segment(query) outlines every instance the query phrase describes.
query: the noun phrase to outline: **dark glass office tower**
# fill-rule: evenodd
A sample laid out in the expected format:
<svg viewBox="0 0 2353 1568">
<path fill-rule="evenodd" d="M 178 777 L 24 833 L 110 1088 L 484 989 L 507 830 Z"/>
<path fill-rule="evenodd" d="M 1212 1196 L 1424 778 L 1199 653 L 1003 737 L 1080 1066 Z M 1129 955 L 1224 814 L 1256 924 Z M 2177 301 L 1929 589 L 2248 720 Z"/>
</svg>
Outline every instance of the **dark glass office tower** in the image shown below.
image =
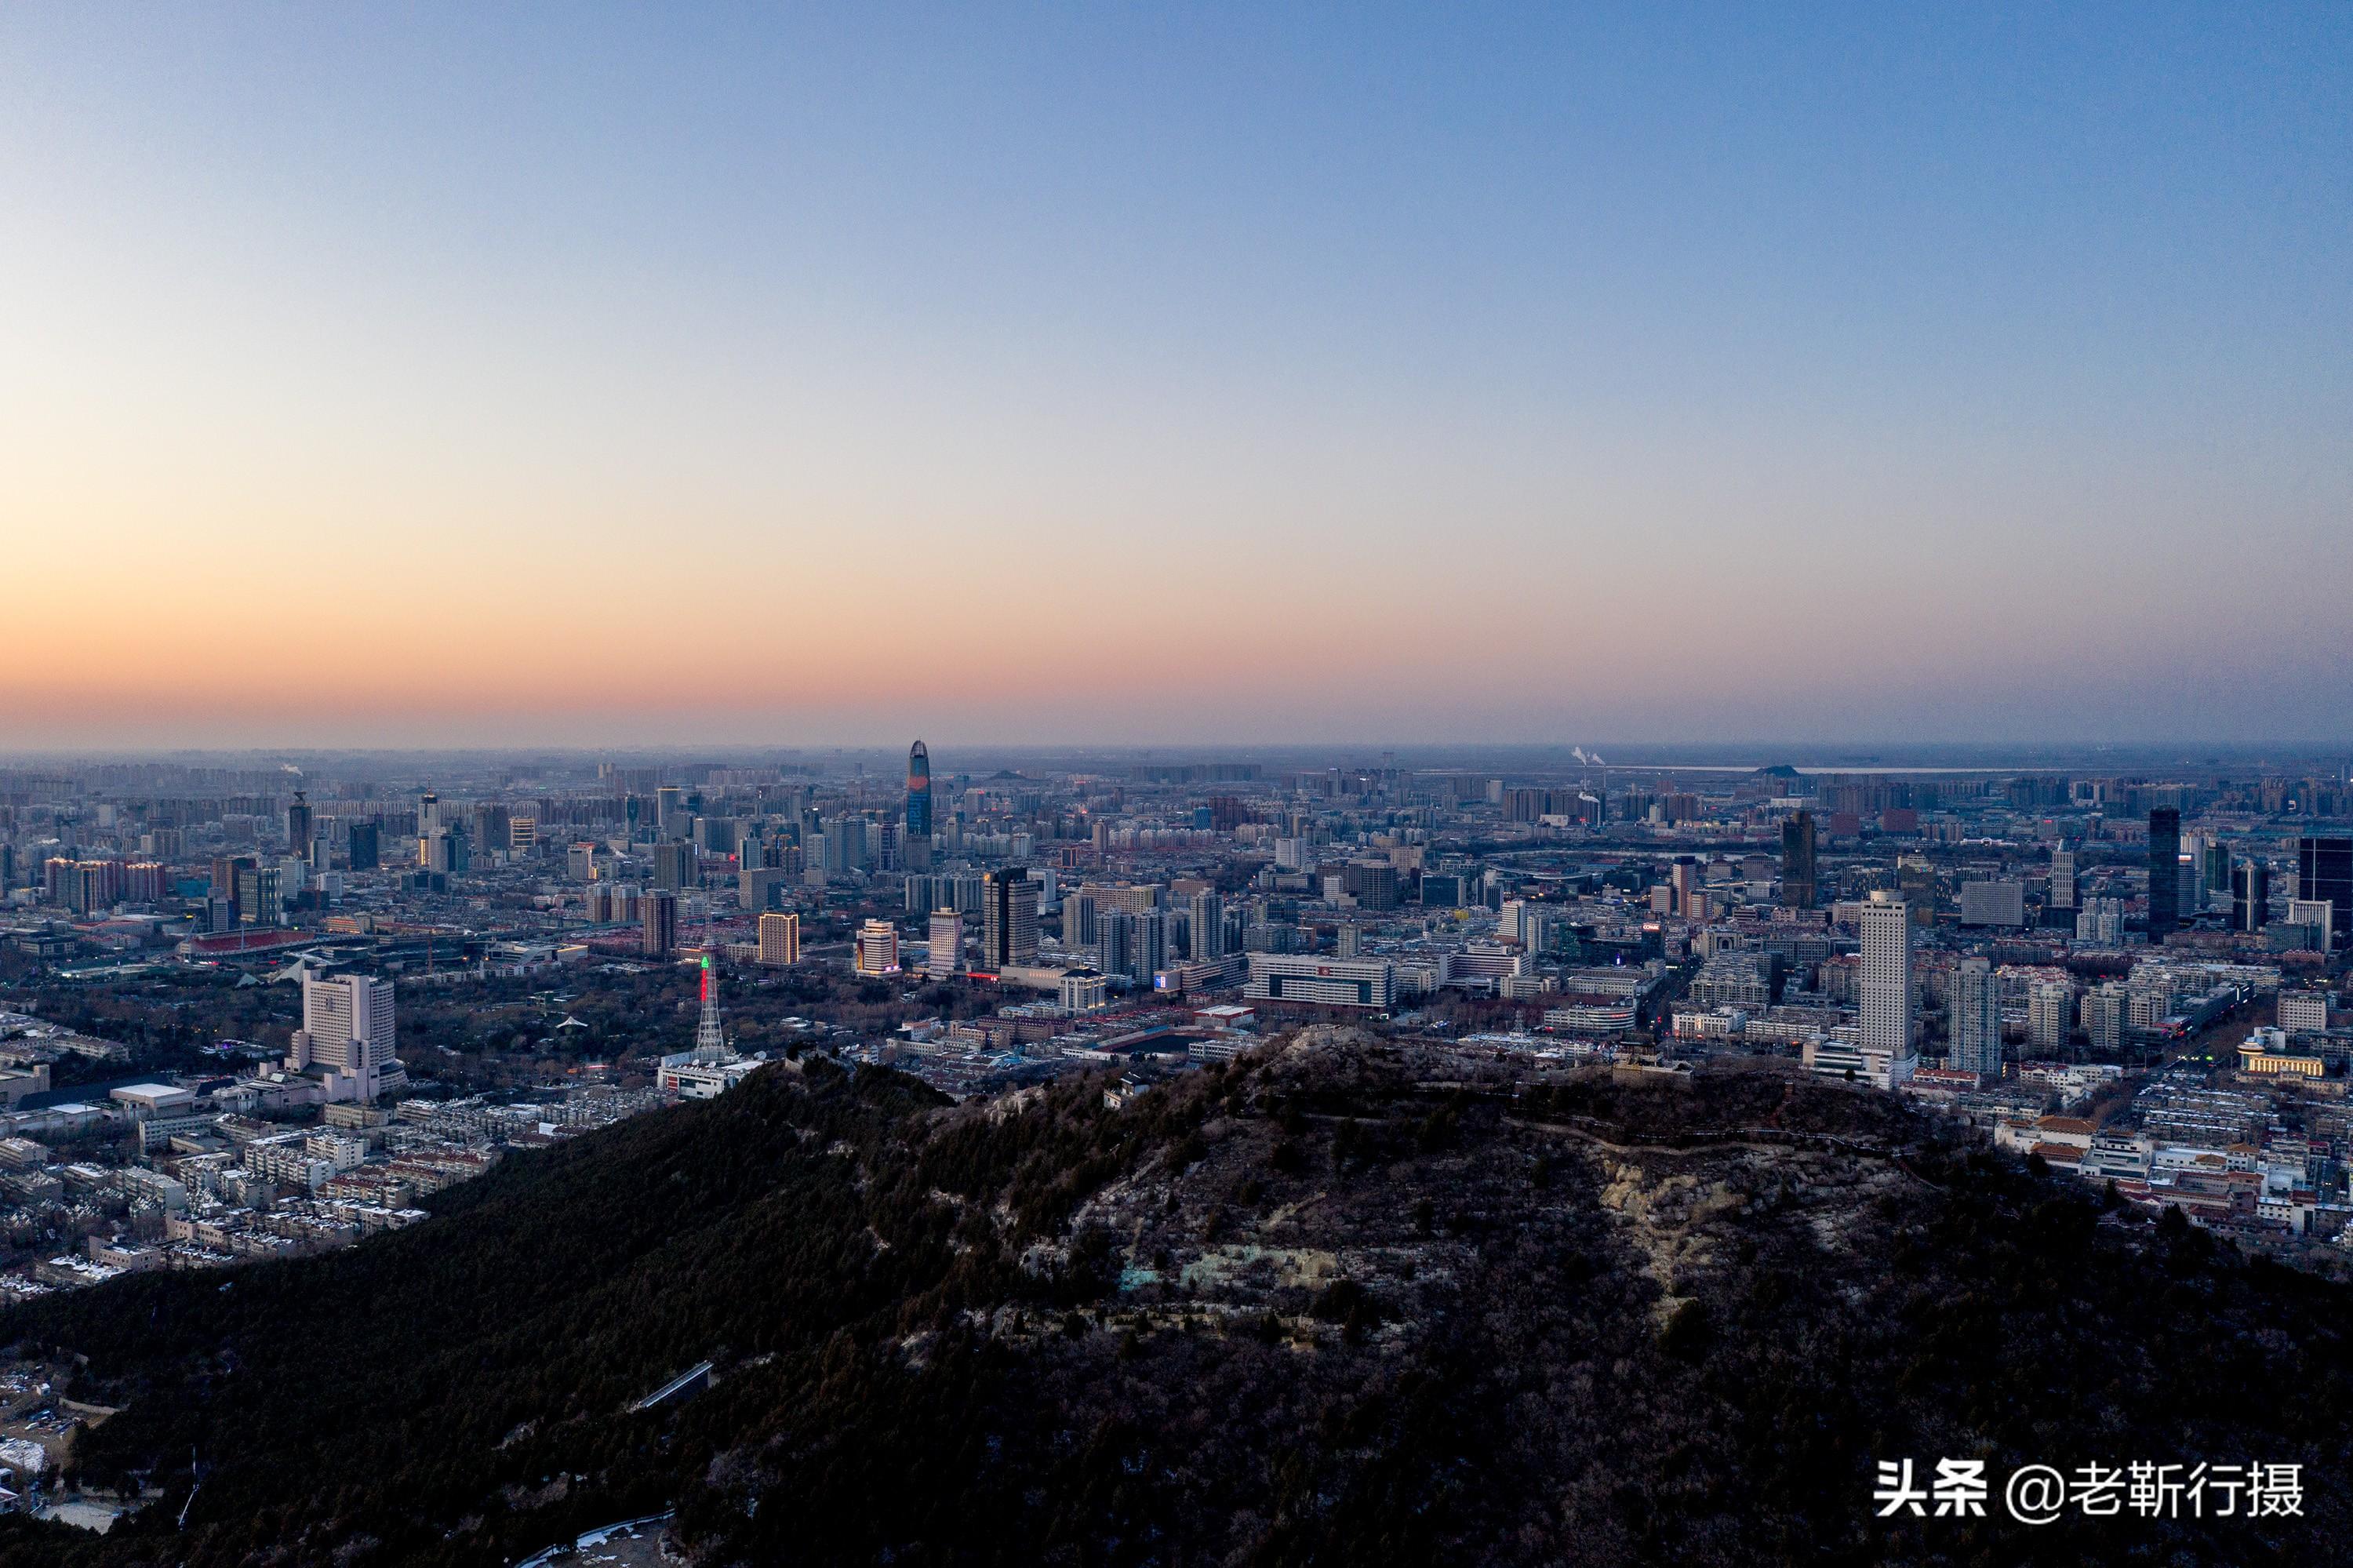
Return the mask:
<svg viewBox="0 0 2353 1568">
<path fill-rule="evenodd" d="M 2260 933 L 2270 921 L 2268 867 L 2260 861 L 2247 860 L 2236 863 L 2232 874 L 2232 929 L 2242 932 Z"/>
<path fill-rule="evenodd" d="M 2353 837 L 2305 837 L 2298 839 L 2298 875 L 2295 896 L 2304 901 L 2326 900 L 2331 905 L 2331 941 L 2343 941 L 2353 916 Z"/>
<path fill-rule="evenodd" d="M 1800 809 L 1784 823 L 1782 833 L 1782 906 L 1796 909 L 1813 909 L 1817 904 L 1815 822 L 1811 810 Z"/>
<path fill-rule="evenodd" d="M 2161 943 L 2178 926 L 2180 877 L 2179 869 L 2179 811 L 2172 808 L 2156 808 L 2149 812 L 2147 852 L 2148 883 L 2147 904 L 2147 933 L 2150 943 Z"/>
<path fill-rule="evenodd" d="M 920 872 L 929 869 L 934 825 L 933 803 L 927 747 L 920 739 L 912 746 L 909 757 L 905 816 L 901 846 L 901 861 L 906 870 Z"/>
</svg>

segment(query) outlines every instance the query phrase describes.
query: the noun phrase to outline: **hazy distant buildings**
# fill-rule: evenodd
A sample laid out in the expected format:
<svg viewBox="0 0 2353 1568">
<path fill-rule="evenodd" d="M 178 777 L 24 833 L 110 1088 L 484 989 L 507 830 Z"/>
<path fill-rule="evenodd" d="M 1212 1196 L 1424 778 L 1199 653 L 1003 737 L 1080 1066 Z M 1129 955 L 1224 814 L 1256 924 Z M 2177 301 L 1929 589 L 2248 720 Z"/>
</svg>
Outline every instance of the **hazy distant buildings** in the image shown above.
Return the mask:
<svg viewBox="0 0 2353 1568">
<path fill-rule="evenodd" d="M 1781 906 L 1807 911 L 1817 907 L 1816 837 L 1815 820 L 1810 810 L 1799 809 L 1782 826 L 1782 858 Z"/>
<path fill-rule="evenodd" d="M 2176 808 L 2159 807 L 2149 810 L 2147 828 L 2147 933 L 2151 944 L 2161 943 L 2179 925 L 2179 896 L 2180 814 Z"/>
<path fill-rule="evenodd" d="M 1965 882 L 1960 888 L 1959 922 L 1963 927 L 2015 927 L 2025 924 L 2023 884 L 2014 881 Z"/>
</svg>

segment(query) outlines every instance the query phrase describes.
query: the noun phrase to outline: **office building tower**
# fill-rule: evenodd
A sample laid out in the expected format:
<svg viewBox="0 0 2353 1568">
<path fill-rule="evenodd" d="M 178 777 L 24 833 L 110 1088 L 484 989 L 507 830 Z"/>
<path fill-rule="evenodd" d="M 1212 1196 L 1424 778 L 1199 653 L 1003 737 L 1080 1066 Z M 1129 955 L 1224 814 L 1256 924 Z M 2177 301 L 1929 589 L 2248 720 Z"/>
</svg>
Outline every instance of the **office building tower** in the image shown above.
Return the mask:
<svg viewBox="0 0 2353 1568">
<path fill-rule="evenodd" d="M 678 941 L 678 897 L 676 892 L 666 889 L 656 889 L 648 893 L 643 900 L 641 950 L 645 956 L 666 959 L 676 951 Z"/>
<path fill-rule="evenodd" d="M 1959 922 L 1963 927 L 2017 927 L 2024 925 L 2024 884 L 2013 881 L 1965 882 L 1960 888 Z"/>
<path fill-rule="evenodd" d="M 2147 872 L 2147 931 L 2150 943 L 2160 944 L 2179 925 L 2180 832 L 2179 810 L 2162 807 L 2152 809 L 2148 814 Z"/>
<path fill-rule="evenodd" d="M 2299 939 L 2299 946 L 2323 953 L 2333 948 L 2338 934 L 2335 923 L 2335 906 L 2326 899 L 2294 898 L 2287 902 L 2286 922 L 2290 927 L 2306 928 L 2311 934 L 2308 941 Z"/>
<path fill-rule="evenodd" d="M 2216 904 L 2232 893 L 2232 857 L 2228 844 L 2221 840 L 2209 839 L 2205 842 L 2201 861 L 2201 878 L 2207 904 Z"/>
<path fill-rule="evenodd" d="M 684 837 L 689 829 L 682 788 L 676 786 L 660 786 L 656 792 L 654 830 L 657 838 L 668 839 Z"/>
<path fill-rule="evenodd" d="M 468 836 L 462 828 L 453 825 L 439 826 L 420 841 L 420 865 L 427 872 L 452 874 L 465 874 L 470 867 L 470 850 Z"/>
<path fill-rule="evenodd" d="M 1060 940 L 1064 948 L 1073 951 L 1094 947 L 1100 938 L 1096 900 L 1092 893 L 1082 889 L 1073 891 L 1063 897 L 1061 907 Z"/>
<path fill-rule="evenodd" d="M 354 872 L 376 869 L 380 864 L 380 836 L 378 824 L 374 821 L 350 822 L 346 834 L 348 868 Z"/>
<path fill-rule="evenodd" d="M 2077 905 L 2076 878 L 2076 853 L 2072 849 L 2062 847 L 2053 850 L 2051 860 L 2049 891 L 2049 905 L 2055 910 L 2073 911 Z"/>
<path fill-rule="evenodd" d="M 854 937 L 854 971 L 861 976 L 879 977 L 899 973 L 897 927 L 889 921 L 871 918 L 862 923 Z"/>
<path fill-rule="evenodd" d="M 799 963 L 800 948 L 797 915 L 786 913 L 767 913 L 761 916 L 757 924 L 757 961 L 765 967 L 786 967 Z"/>
<path fill-rule="evenodd" d="M 1782 824 L 1782 880 L 1780 904 L 1785 908 L 1810 910 L 1817 906 L 1815 819 L 1810 810 L 1799 809 Z"/>
<path fill-rule="evenodd" d="M 291 854 L 307 860 L 311 856 L 313 836 L 313 822 L 311 808 L 307 801 L 305 790 L 298 789 L 287 809 L 285 823 L 288 851 Z"/>
<path fill-rule="evenodd" d="M 434 832 L 447 824 L 443 805 L 436 793 L 427 791 L 421 796 L 417 809 L 417 835 L 420 843 Z"/>
<path fill-rule="evenodd" d="M 280 868 L 274 864 L 264 866 L 250 863 L 239 865 L 236 874 L 236 897 L 237 923 L 246 926 L 276 927 L 283 922 L 283 903 Z"/>
<path fill-rule="evenodd" d="M 699 877 L 696 851 L 691 843 L 681 840 L 667 840 L 654 844 L 652 859 L 652 885 L 657 888 L 673 892 L 681 891 L 698 885 Z"/>
<path fill-rule="evenodd" d="M 2330 909 L 2329 926 L 2332 944 L 2353 927 L 2353 837 L 2326 836 L 2303 836 L 2297 840 L 2297 883 L 2293 895 L 2299 901 L 2327 903 Z"/>
<path fill-rule="evenodd" d="M 1011 966 L 1035 965 L 1038 955 L 1038 889 L 1023 867 L 1013 866 L 988 873 L 984 884 L 982 969 L 994 972 Z"/>
<path fill-rule="evenodd" d="M 395 1062 L 396 1032 L 395 989 L 391 982 L 358 976 L 343 976 L 331 979 L 306 978 L 302 982 L 303 1026 L 294 1036 L 286 1066 L 291 1071 L 325 1068 L 330 1100 L 374 1100 Z"/>
<path fill-rule="evenodd" d="M 1999 990 L 1990 961 L 1983 958 L 1962 959 L 1954 974 L 1950 997 L 1950 1068 L 1998 1078 L 2003 1069 Z"/>
<path fill-rule="evenodd" d="M 536 816 L 518 815 L 510 818 L 507 847 L 510 853 L 518 856 L 529 856 L 534 853 L 537 840 L 538 821 Z"/>
<path fill-rule="evenodd" d="M 210 892 L 212 896 L 228 899 L 233 905 L 237 897 L 237 876 L 241 871 L 252 869 L 259 863 L 252 855 L 217 856 L 212 862 L 210 873 Z M 51 901 L 58 901 L 61 895 L 58 881 L 58 868 L 71 866 L 74 863 L 71 858 L 52 858 L 47 863 L 47 895 Z"/>
<path fill-rule="evenodd" d="M 930 914 L 928 925 L 929 949 L 925 966 L 925 975 L 934 978 L 950 978 L 958 972 L 961 964 L 962 918 L 953 908 L 936 908 Z"/>
<path fill-rule="evenodd" d="M 2073 986 L 2065 980 L 2037 981 L 2029 996 L 2029 1024 L 2031 1047 L 2037 1056 L 2055 1059 L 2066 1046 L 2074 1003 Z"/>
<path fill-rule="evenodd" d="M 2243 933 L 2260 933 L 2270 921 L 2269 866 L 2261 861 L 2250 859 L 2237 862 L 2232 870 L 2231 880 L 2232 897 L 2232 929 Z"/>
<path fill-rule="evenodd" d="M 907 792 L 901 856 L 906 870 L 921 872 L 929 869 L 933 830 L 933 800 L 927 747 L 919 738 L 911 747 L 908 765 Z"/>
<path fill-rule="evenodd" d="M 1674 858 L 1671 870 L 1671 886 L 1674 912 L 1687 916 L 1693 913 L 1694 898 L 1699 889 L 1700 868 L 1694 856 L 1680 855 Z"/>
<path fill-rule="evenodd" d="M 1217 893 L 1206 891 L 1193 895 L 1188 910 L 1190 958 L 1196 961 L 1214 960 L 1226 955 L 1224 903 Z"/>
<path fill-rule="evenodd" d="M 1912 1057 L 1913 986 L 1910 945 L 1910 912 L 1905 901 L 1892 892 L 1873 891 L 1860 911 L 1862 961 L 1859 1017 L 1862 1049 L 1886 1053 L 1892 1064 Z"/>
</svg>

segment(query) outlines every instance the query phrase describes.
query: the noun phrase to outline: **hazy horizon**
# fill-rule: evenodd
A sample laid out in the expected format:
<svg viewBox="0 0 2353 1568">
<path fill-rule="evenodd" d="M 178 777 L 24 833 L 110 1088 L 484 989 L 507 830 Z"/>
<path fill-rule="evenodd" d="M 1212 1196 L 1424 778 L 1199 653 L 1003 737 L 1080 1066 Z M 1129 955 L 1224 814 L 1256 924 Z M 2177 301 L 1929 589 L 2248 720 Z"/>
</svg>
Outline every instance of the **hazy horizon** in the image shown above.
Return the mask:
<svg viewBox="0 0 2353 1568">
<path fill-rule="evenodd" d="M 0 285 L 22 303 L 0 378 L 0 501 L 13 584 L 0 675 L 0 746 L 646 744 L 670 735 L 845 744 L 910 734 L 1024 736 L 1056 745 L 1303 740 L 1792 736 L 1782 746 L 2084 743 L 2192 735 L 2239 746 L 2353 733 L 2353 10 L 1988 12 L 1199 11 L 989 17 L 919 8 L 649 13 L 599 6 L 323 10 L 90 5 L 0 13 Z"/>
</svg>

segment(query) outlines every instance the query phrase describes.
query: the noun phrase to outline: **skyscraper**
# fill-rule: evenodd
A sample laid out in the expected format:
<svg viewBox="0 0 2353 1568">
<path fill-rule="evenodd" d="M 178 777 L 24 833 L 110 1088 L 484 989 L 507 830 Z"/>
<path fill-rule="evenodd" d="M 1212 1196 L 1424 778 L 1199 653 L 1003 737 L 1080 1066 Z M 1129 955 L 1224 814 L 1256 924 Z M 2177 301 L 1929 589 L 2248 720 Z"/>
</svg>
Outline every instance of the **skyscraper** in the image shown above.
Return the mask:
<svg viewBox="0 0 2353 1568">
<path fill-rule="evenodd" d="M 1983 958 L 1962 959 L 1954 975 L 1951 994 L 1949 1067 L 1989 1076 L 2000 1076 L 2002 1065 L 1999 991 L 1989 960 Z"/>
<path fill-rule="evenodd" d="M 678 902 L 676 893 L 666 889 L 657 889 L 649 893 L 644 900 L 641 950 L 648 957 L 667 958 L 675 951 L 677 945 Z"/>
<path fill-rule="evenodd" d="M 2076 855 L 2073 850 L 2060 846 L 2052 852 L 2048 903 L 2052 909 L 2073 911 L 2076 906 Z"/>
<path fill-rule="evenodd" d="M 1862 1049 L 1887 1053 L 1891 1064 L 1912 1056 L 1913 988 L 1910 959 L 1909 911 L 1904 900 L 1891 891 L 1873 891 L 1860 913 L 1862 959 L 1859 1018 Z"/>
<path fill-rule="evenodd" d="M 2298 839 L 2298 873 L 2295 896 L 2303 902 L 2327 902 L 2331 907 L 2330 929 L 2333 938 L 2353 928 L 2353 837 L 2306 836 Z"/>
<path fill-rule="evenodd" d="M 2231 881 L 2232 895 L 2232 927 L 2234 931 L 2259 934 L 2270 921 L 2269 884 L 2269 866 L 2262 861 L 2251 859 L 2238 862 L 2232 868 Z"/>
<path fill-rule="evenodd" d="M 311 856 L 313 833 L 311 810 L 303 789 L 297 789 L 286 812 L 286 830 L 288 853 L 306 859 Z"/>
<path fill-rule="evenodd" d="M 2179 813 L 2176 808 L 2153 808 L 2148 814 L 2147 874 L 2147 932 L 2151 944 L 2162 942 L 2178 927 L 2180 885 L 2179 866 L 2180 840 Z"/>
<path fill-rule="evenodd" d="M 961 963 L 962 918 L 953 907 L 935 908 L 930 915 L 928 925 L 929 948 L 924 973 L 933 978 L 949 978 L 957 972 Z"/>
<path fill-rule="evenodd" d="M 987 873 L 984 886 L 982 968 L 997 972 L 1009 966 L 1035 965 L 1038 955 L 1038 904 L 1036 885 L 1029 879 L 1025 867 L 1012 866 Z"/>
<path fill-rule="evenodd" d="M 1815 821 L 1810 810 L 1800 809 L 1784 822 L 1782 832 L 1782 907 L 1809 911 L 1817 906 Z"/>
<path fill-rule="evenodd" d="M 902 861 L 907 870 L 918 872 L 929 869 L 933 828 L 933 803 L 928 755 L 925 744 L 919 739 L 913 744 L 909 755 L 904 829 L 902 848 Z"/>
<path fill-rule="evenodd" d="M 683 841 L 664 841 L 654 845 L 652 860 L 653 886 L 676 893 L 699 882 L 695 851 L 692 845 Z"/>
<path fill-rule="evenodd" d="M 347 855 L 350 870 L 356 872 L 375 869 L 380 865 L 380 840 L 378 824 L 373 821 L 350 822 L 347 834 Z"/>
</svg>

